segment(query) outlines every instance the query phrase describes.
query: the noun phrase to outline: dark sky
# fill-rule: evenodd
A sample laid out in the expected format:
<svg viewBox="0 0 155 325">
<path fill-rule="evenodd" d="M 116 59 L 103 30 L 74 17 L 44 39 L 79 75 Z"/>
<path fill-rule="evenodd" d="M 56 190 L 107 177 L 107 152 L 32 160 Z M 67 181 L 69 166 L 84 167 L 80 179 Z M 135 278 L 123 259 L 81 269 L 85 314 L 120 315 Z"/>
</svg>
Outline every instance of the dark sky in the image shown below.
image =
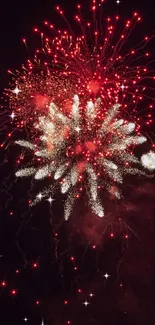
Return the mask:
<svg viewBox="0 0 155 325">
<path fill-rule="evenodd" d="M 23 185 L 18 186 L 14 180 L 14 152 L 12 148 L 9 152 L 9 163 L 4 162 L 5 152 L 1 153 L 1 179 L 0 240 L 0 284 L 0 325 L 25 324 L 24 317 L 29 318 L 27 325 L 41 325 L 41 319 L 44 318 L 45 325 L 155 325 L 155 255 L 154 251 L 155 243 L 155 186 L 153 180 L 141 180 L 133 183 L 129 179 L 129 187 L 125 187 L 125 200 L 119 205 L 112 204 L 111 210 L 103 225 L 85 210 L 79 209 L 74 221 L 65 226 L 62 221 L 62 207 L 59 198 L 51 213 L 46 204 L 31 211 L 26 211 L 26 198 L 29 185 L 26 180 Z M 3 0 L 0 4 L 0 84 L 2 92 L 9 82 L 9 77 L 5 70 L 19 68 L 24 61 L 33 54 L 36 44 L 33 28 L 41 24 L 46 18 L 61 26 L 61 21 L 55 14 L 54 5 L 62 4 L 70 20 L 75 8 L 75 0 L 60 0 L 56 1 L 42 0 L 8 1 Z M 144 19 L 141 29 L 142 35 L 151 34 L 155 31 L 155 0 L 148 1 L 132 0 L 122 0 L 119 6 L 112 0 L 107 0 L 106 9 L 107 14 L 119 13 L 127 19 L 133 11 L 138 10 Z M 28 41 L 28 52 L 21 41 L 24 36 Z M 114 218 L 120 214 L 124 218 L 120 225 Z M 83 303 L 87 298 L 92 304 L 86 308 Z M 104 276 L 106 272 L 111 275 L 107 281 Z M 13 298 L 12 289 L 17 290 L 17 295 Z M 89 296 L 90 292 L 94 292 L 94 299 Z M 89 1 L 85 0 L 84 4 L 86 8 Z M 76 274 L 74 269 L 77 265 L 78 270 Z M 6 282 L 6 287 L 1 283 Z"/>
</svg>

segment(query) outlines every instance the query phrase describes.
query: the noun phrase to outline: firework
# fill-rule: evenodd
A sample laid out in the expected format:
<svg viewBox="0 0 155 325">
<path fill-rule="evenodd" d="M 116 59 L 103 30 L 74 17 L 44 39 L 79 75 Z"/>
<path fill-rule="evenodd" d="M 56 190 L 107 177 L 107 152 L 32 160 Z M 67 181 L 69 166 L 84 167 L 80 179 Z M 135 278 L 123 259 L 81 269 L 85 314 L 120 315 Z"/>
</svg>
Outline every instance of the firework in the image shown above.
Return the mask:
<svg viewBox="0 0 155 325">
<path fill-rule="evenodd" d="M 90 14 L 93 18 L 89 21 L 85 21 L 81 13 L 81 6 L 77 5 L 77 12 L 74 17 L 77 25 L 75 33 L 68 21 L 66 30 L 61 30 L 55 27 L 49 22 L 45 20 L 43 28 L 35 28 L 34 32 L 40 34 L 42 45 L 41 49 L 37 49 L 33 59 L 22 66 L 22 70 L 13 74 L 13 82 L 10 86 L 11 89 L 5 91 L 10 100 L 11 115 L 15 123 L 19 128 L 24 127 L 32 129 L 32 126 L 38 118 L 40 114 L 46 114 L 46 109 L 49 105 L 51 101 L 55 103 L 61 111 L 68 113 L 71 106 L 71 101 L 75 93 L 80 97 L 81 104 L 85 107 L 87 102 L 91 99 L 96 99 L 100 96 L 105 112 L 110 107 L 116 103 L 122 104 L 122 109 L 134 115 L 133 120 L 141 124 L 142 114 L 134 114 L 143 101 L 144 103 L 143 107 L 147 105 L 145 113 L 143 116 L 145 124 L 151 124 L 152 94 L 144 81 L 155 78 L 151 70 L 150 61 L 151 53 L 147 51 L 147 44 L 153 38 L 146 36 L 139 44 L 131 45 L 132 41 L 130 36 L 136 24 L 141 22 L 141 17 L 135 12 L 130 20 L 122 22 L 119 16 L 111 18 L 102 16 L 102 11 L 103 1 L 92 1 L 92 6 Z M 56 9 L 58 13 L 66 21 L 63 11 L 58 5 Z M 130 45 L 126 46 L 130 38 Z M 23 43 L 26 44 L 25 38 Z"/>
<path fill-rule="evenodd" d="M 153 73 L 149 68 L 148 60 L 151 54 L 145 48 L 150 39 L 146 36 L 140 44 L 134 46 L 128 50 L 127 41 L 135 25 L 140 22 L 141 18 L 138 13 L 134 13 L 132 19 L 124 22 L 121 34 L 116 31 L 120 20 L 118 16 L 105 19 L 101 16 L 103 1 L 98 2 L 93 0 L 92 5 L 93 18 L 91 22 L 84 22 L 81 13 L 81 5 L 77 6 L 78 12 L 74 17 L 79 26 L 80 35 L 76 36 L 67 20 L 68 30 L 58 30 L 46 20 L 44 26 L 54 35 L 45 37 L 45 33 L 35 27 L 35 31 L 41 35 L 42 43 L 42 49 L 36 51 L 34 60 L 28 61 L 27 67 L 23 66 L 23 73 L 19 72 L 15 79 L 15 87 L 9 96 L 13 110 L 11 115 L 18 127 L 25 127 L 29 135 L 28 141 L 22 140 L 15 141 L 25 150 L 29 150 L 33 155 L 33 161 L 32 165 L 17 171 L 16 177 L 25 177 L 33 175 L 35 180 L 41 180 L 51 176 L 50 187 L 46 186 L 36 197 L 33 204 L 54 193 L 56 186 L 60 186 L 62 194 L 66 195 L 65 212 L 65 220 L 70 216 L 75 200 L 79 198 L 85 189 L 88 195 L 90 204 L 94 213 L 101 217 L 105 214 L 101 201 L 100 188 L 106 188 L 114 197 L 121 198 L 121 193 L 119 186 L 123 181 L 123 174 L 146 174 L 141 167 L 148 167 L 147 159 L 154 159 L 148 154 L 142 157 L 140 162 L 134 154 L 134 148 L 147 140 L 142 136 L 140 130 L 143 121 L 148 125 L 152 123 L 151 110 L 153 106 L 149 88 L 145 84 L 145 80 L 154 79 Z M 149 107 L 143 117 L 139 110 L 146 102 Z M 57 6 L 58 13 L 66 20 L 62 10 Z"/>
<path fill-rule="evenodd" d="M 113 194 L 117 199 L 121 196 L 118 185 L 123 182 L 123 174 L 146 174 L 138 168 L 134 168 L 129 165 L 134 164 L 141 164 L 134 155 L 132 151 L 134 147 L 146 141 L 146 137 L 134 135 L 135 124 L 126 122 L 122 119 L 118 119 L 120 104 L 115 104 L 102 119 L 101 116 L 101 111 L 102 104 L 99 99 L 95 102 L 89 101 L 84 111 L 80 106 L 79 96 L 75 94 L 71 111 L 71 117 L 69 118 L 62 114 L 54 103 L 50 104 L 48 117 L 39 117 L 39 122 L 36 126 L 41 132 L 40 140 L 38 144 L 20 140 L 15 143 L 32 151 L 34 156 L 34 161 L 38 156 L 40 160 L 39 168 L 34 166 L 22 169 L 16 172 L 16 177 L 27 177 L 34 174 L 35 180 L 41 180 L 53 175 L 50 186 L 43 190 L 43 192 L 39 193 L 33 203 L 36 203 L 45 197 L 49 196 L 54 190 L 55 184 L 59 184 L 61 189 L 62 194 L 68 193 L 65 205 L 65 220 L 70 216 L 75 199 L 79 198 L 84 188 L 87 190 L 90 204 L 94 213 L 101 217 L 104 215 L 104 209 L 100 201 L 98 193 L 100 187 L 106 187 L 111 193 L 111 187 L 115 188 Z"/>
<path fill-rule="evenodd" d="M 146 154 L 142 155 L 141 160 L 142 165 L 146 168 L 150 170 L 154 170 L 155 168 L 155 153 L 151 151 Z"/>
</svg>

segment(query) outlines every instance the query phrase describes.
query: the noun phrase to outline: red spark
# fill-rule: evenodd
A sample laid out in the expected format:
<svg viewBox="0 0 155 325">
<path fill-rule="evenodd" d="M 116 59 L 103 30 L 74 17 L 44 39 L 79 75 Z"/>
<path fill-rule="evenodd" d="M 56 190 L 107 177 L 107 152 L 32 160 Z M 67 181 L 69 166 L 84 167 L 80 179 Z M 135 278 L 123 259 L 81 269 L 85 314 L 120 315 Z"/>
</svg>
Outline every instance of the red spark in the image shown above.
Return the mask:
<svg viewBox="0 0 155 325">
<path fill-rule="evenodd" d="M 39 305 L 40 303 L 40 301 L 38 299 L 36 302 L 36 305 Z"/>
<path fill-rule="evenodd" d="M 17 290 L 16 289 L 12 289 L 10 293 L 11 293 L 12 296 L 16 296 L 17 294 Z"/>
<path fill-rule="evenodd" d="M 38 268 L 39 264 L 36 262 L 34 263 L 32 264 L 34 265 L 32 265 L 34 269 Z"/>
<path fill-rule="evenodd" d="M 6 285 L 6 281 L 2 281 L 1 284 L 2 287 L 6 287 L 7 283 Z"/>
</svg>

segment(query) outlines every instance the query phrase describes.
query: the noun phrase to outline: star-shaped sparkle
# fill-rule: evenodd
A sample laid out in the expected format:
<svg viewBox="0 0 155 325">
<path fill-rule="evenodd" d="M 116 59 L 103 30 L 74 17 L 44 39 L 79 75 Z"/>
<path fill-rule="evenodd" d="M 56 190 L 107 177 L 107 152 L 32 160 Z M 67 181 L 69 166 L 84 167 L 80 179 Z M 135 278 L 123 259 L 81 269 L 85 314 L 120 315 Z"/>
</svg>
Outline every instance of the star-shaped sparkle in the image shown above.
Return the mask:
<svg viewBox="0 0 155 325">
<path fill-rule="evenodd" d="M 123 85 L 122 83 L 121 87 L 120 87 L 123 92 L 125 89 L 124 83 Z"/>
<path fill-rule="evenodd" d="M 81 128 L 77 126 L 75 129 L 77 133 L 78 132 L 79 133 L 81 129 L 79 129 Z"/>
<path fill-rule="evenodd" d="M 106 279 L 111 275 L 107 274 L 107 271 L 105 275 L 104 273 L 104 276 Z"/>
<path fill-rule="evenodd" d="M 83 304 L 87 307 L 90 303 L 86 300 L 85 301 Z"/>
<path fill-rule="evenodd" d="M 10 116 L 12 120 L 15 118 L 15 113 L 13 111 Z"/>
<path fill-rule="evenodd" d="M 27 322 L 28 320 L 27 316 L 26 318 L 25 316 L 24 321 Z"/>
<path fill-rule="evenodd" d="M 51 205 L 52 203 L 55 199 L 54 199 L 51 197 L 50 196 L 47 200 Z"/>
<path fill-rule="evenodd" d="M 40 192 L 37 196 L 38 199 L 41 200 L 43 196 L 42 195 Z"/>
<path fill-rule="evenodd" d="M 17 97 L 18 95 L 21 91 L 18 87 L 17 85 L 13 91 L 11 91 L 15 94 L 16 94 Z"/>
</svg>

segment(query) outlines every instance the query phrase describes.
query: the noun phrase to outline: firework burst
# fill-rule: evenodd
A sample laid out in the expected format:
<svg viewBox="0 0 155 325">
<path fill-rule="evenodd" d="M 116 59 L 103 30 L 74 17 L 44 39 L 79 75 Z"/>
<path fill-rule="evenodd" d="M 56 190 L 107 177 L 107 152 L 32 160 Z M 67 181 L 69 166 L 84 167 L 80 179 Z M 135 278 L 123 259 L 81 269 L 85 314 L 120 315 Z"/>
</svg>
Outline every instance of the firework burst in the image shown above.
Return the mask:
<svg viewBox="0 0 155 325">
<path fill-rule="evenodd" d="M 62 114 L 58 108 L 53 102 L 50 104 L 48 117 L 39 117 L 39 123 L 35 127 L 42 131 L 39 144 L 20 140 L 15 142 L 19 145 L 33 151 L 35 160 L 38 156 L 40 160 L 39 168 L 34 166 L 19 170 L 16 174 L 17 177 L 26 177 L 34 174 L 35 180 L 41 180 L 48 177 L 52 174 L 53 178 L 50 186 L 39 193 L 33 203 L 36 203 L 43 198 L 48 196 L 54 191 L 55 183 L 60 185 L 62 194 L 68 193 L 65 205 L 65 219 L 67 220 L 71 213 L 75 199 L 80 197 L 84 187 L 88 193 L 89 201 L 94 213 L 100 217 L 104 216 L 104 209 L 99 198 L 98 192 L 101 187 L 106 187 L 111 194 L 113 188 L 113 195 L 117 198 L 121 197 L 118 185 L 123 182 L 123 174 L 146 174 L 138 168 L 134 168 L 130 166 L 132 164 L 140 164 L 139 160 L 135 157 L 131 149 L 147 140 L 145 137 L 133 134 L 136 125 L 117 118 L 119 111 L 120 105 L 116 104 L 103 116 L 101 107 L 103 106 L 99 97 L 96 102 L 90 101 L 87 104 L 85 110 L 81 109 L 78 95 L 75 94 L 71 111 L 71 115 L 69 118 Z"/>
<path fill-rule="evenodd" d="M 19 127 L 30 127 L 31 131 L 34 123 L 42 113 L 46 114 L 46 109 L 52 100 L 58 106 L 61 111 L 69 111 L 74 94 L 78 94 L 82 105 L 85 106 L 90 99 L 94 99 L 101 98 L 105 110 L 116 103 L 120 103 L 125 111 L 134 115 L 133 120 L 141 124 L 143 120 L 145 123 L 150 124 L 153 104 L 152 90 L 149 86 L 149 80 L 155 79 L 152 71 L 150 62 L 151 54 L 147 49 L 147 45 L 153 38 L 146 35 L 139 44 L 133 44 L 131 34 L 135 27 L 142 20 L 139 14 L 135 12 L 130 20 L 122 21 L 119 16 L 111 17 L 104 17 L 102 11 L 103 1 L 97 1 L 93 0 L 90 15 L 90 21 L 86 21 L 82 16 L 81 9 L 81 5 L 77 5 L 77 12 L 74 16 L 74 20 L 77 24 L 74 31 L 67 20 L 62 9 L 58 5 L 56 8 L 57 12 L 65 21 L 68 27 L 64 30 L 59 29 L 49 22 L 45 20 L 43 28 L 35 28 L 34 32 L 40 35 L 42 44 L 41 49 L 37 49 L 34 58 L 23 65 L 22 70 L 12 74 L 14 83 L 10 85 L 11 90 L 6 90 L 5 92 L 9 98 L 11 110 L 11 117 L 13 113 L 15 124 Z M 139 114 L 139 106 L 142 106 L 143 101 L 143 110 L 146 106 L 145 114 Z M 23 43 L 26 44 L 26 38 Z"/>
<path fill-rule="evenodd" d="M 135 25 L 140 22 L 141 18 L 138 13 L 134 13 L 131 20 L 127 20 L 123 24 L 122 33 L 116 31 L 120 29 L 119 22 L 119 16 L 103 19 L 102 14 L 103 1 L 92 0 L 93 20 L 85 22 L 82 17 L 80 4 L 77 8 L 77 12 L 74 17 L 79 27 L 79 34 L 74 33 L 61 8 L 57 6 L 57 11 L 67 23 L 67 30 L 59 30 L 47 21 L 44 22 L 46 33 L 37 28 L 33 31 L 41 35 L 42 43 L 42 48 L 36 51 L 34 60 L 28 60 L 27 66 L 23 66 L 22 72 L 18 72 L 14 79 L 15 87 L 11 92 L 5 91 L 9 96 L 13 119 L 17 128 L 26 127 L 30 141 L 20 140 L 16 141 L 20 146 L 32 152 L 34 160 L 32 165 L 16 172 L 16 177 L 25 177 L 33 175 L 36 181 L 51 176 L 51 185 L 44 188 L 37 196 L 33 204 L 54 193 L 56 186 L 60 185 L 62 194 L 66 194 L 65 213 L 65 220 L 70 216 L 75 199 L 79 198 L 85 189 L 88 195 L 90 204 L 94 213 L 101 217 L 104 215 L 104 210 L 99 192 L 100 188 L 106 188 L 114 197 L 121 198 L 119 187 L 123 180 L 123 174 L 145 174 L 141 167 L 148 167 L 147 161 L 154 158 L 143 155 L 140 162 L 134 155 L 134 147 L 146 141 L 146 137 L 141 136 L 140 130 L 143 124 L 151 125 L 152 121 L 152 115 L 151 111 L 153 106 L 152 91 L 149 87 L 149 79 L 155 79 L 148 60 L 151 54 L 146 50 L 146 46 L 152 38 L 147 36 L 137 45 L 130 47 L 127 41 Z M 141 109 L 147 102 L 147 108 L 142 116 Z"/>
</svg>

